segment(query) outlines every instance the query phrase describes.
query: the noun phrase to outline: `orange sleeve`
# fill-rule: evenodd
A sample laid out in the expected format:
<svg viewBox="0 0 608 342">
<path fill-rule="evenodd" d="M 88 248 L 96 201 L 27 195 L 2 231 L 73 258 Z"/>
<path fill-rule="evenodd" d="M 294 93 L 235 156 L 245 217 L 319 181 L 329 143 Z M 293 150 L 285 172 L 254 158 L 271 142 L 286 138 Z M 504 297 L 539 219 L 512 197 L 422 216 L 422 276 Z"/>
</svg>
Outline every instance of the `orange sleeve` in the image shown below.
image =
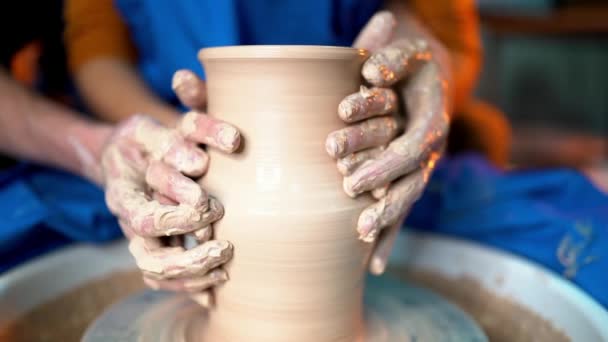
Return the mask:
<svg viewBox="0 0 608 342">
<path fill-rule="evenodd" d="M 65 0 L 64 12 L 66 28 L 64 37 L 67 51 L 68 62 L 71 72 L 75 72 L 87 62 L 99 57 L 116 57 L 131 60 L 135 60 L 135 50 L 130 38 L 129 31 L 113 4 L 113 0 Z"/>
<path fill-rule="evenodd" d="M 472 92 L 477 82 L 482 62 L 482 52 L 479 23 L 479 19 L 474 0 L 411 0 L 407 3 L 413 11 L 450 52 L 452 65 L 454 108 L 456 112 L 462 111 L 471 97 Z"/>
</svg>

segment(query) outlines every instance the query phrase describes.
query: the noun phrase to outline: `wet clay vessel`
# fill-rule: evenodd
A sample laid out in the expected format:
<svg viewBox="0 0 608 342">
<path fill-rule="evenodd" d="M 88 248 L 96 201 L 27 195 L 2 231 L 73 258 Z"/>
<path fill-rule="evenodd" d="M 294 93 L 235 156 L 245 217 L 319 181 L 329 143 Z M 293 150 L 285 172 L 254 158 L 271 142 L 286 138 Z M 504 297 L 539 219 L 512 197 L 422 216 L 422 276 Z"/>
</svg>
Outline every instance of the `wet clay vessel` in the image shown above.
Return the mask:
<svg viewBox="0 0 608 342">
<path fill-rule="evenodd" d="M 230 241 L 234 246 L 234 257 L 226 267 L 231 279 L 216 290 L 216 308 L 210 312 L 205 341 L 353 341 L 363 334 L 363 294 L 366 265 L 370 252 L 370 245 L 357 240 L 356 223 L 359 213 L 372 201 L 366 196 L 351 199 L 342 190 L 342 179 L 333 160 L 325 152 L 324 143 L 328 133 L 345 126 L 337 114 L 338 105 L 345 96 L 359 90 L 361 66 L 367 56 L 365 51 L 351 48 L 290 46 L 241 46 L 203 49 L 199 54 L 207 78 L 209 115 L 236 125 L 242 134 L 242 148 L 237 154 L 227 155 L 210 150 L 211 166 L 202 183 L 210 194 L 220 200 L 225 208 L 225 215 L 215 226 L 215 238 Z"/>
</svg>

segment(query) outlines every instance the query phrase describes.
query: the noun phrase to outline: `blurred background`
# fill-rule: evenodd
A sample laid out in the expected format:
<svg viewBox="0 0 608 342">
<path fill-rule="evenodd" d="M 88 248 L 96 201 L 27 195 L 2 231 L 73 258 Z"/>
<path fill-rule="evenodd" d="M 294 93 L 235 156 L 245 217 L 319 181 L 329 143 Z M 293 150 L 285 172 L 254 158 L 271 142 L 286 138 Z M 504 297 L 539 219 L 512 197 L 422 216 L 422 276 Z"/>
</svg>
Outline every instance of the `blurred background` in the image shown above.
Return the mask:
<svg viewBox="0 0 608 342">
<path fill-rule="evenodd" d="M 484 60 L 481 78 L 475 93 L 478 97 L 498 107 L 513 125 L 511 164 L 517 167 L 545 167 L 567 166 L 583 170 L 604 188 L 608 186 L 608 1 L 598 0 L 478 0 L 477 5 L 483 32 Z M 75 101 L 68 94 L 72 93 L 66 70 L 62 39 L 61 0 L 46 0 L 42 2 L 24 1 L 12 1 L 4 5 L 1 32 L 2 36 L 1 61 L 6 68 L 11 70 L 14 78 L 25 84 L 36 87 L 55 99 L 65 102 Z"/>
<path fill-rule="evenodd" d="M 608 176 L 608 48 L 608 0 L 478 0 L 478 8 L 483 29 L 484 61 L 482 75 L 477 88 L 477 95 L 500 108 L 513 124 L 512 163 L 533 167 L 544 166 L 570 166 L 582 169 L 605 187 Z"/>
</svg>

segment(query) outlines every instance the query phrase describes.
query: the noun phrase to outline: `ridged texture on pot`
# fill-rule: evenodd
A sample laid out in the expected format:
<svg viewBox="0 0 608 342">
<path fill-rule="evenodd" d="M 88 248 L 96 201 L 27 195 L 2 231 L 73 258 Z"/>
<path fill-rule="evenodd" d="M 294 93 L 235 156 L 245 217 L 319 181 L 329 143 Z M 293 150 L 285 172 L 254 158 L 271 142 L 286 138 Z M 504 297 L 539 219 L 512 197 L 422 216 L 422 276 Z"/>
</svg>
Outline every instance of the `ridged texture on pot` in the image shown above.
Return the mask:
<svg viewBox="0 0 608 342">
<path fill-rule="evenodd" d="M 211 312 L 207 340 L 216 341 L 354 341 L 361 335 L 363 282 L 371 245 L 358 240 L 356 224 L 359 213 L 372 202 L 367 195 L 352 200 L 344 192 L 335 161 L 327 155 L 324 145 L 328 133 L 345 126 L 337 114 L 338 103 L 346 96 L 357 91 L 361 82 L 360 69 L 366 55 L 363 51 L 347 48 L 319 47 L 266 47 L 215 48 L 203 50 L 199 56 L 204 66 L 207 78 L 209 114 L 236 125 L 242 132 L 243 146 L 239 153 L 228 155 L 210 150 L 210 169 L 203 181 L 205 188 L 225 205 L 225 216 L 215 227 L 215 238 L 231 241 L 234 246 L 234 258 L 226 267 L 231 279 L 216 291 L 216 308 Z"/>
</svg>

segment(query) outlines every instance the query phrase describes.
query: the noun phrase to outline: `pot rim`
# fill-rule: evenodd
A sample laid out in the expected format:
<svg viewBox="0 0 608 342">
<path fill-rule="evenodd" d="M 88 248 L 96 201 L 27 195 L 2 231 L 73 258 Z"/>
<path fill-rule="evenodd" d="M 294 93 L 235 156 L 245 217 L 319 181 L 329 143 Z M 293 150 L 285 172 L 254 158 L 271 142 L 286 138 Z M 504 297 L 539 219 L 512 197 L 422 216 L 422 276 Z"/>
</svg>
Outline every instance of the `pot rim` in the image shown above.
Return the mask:
<svg viewBox="0 0 608 342">
<path fill-rule="evenodd" d="M 202 48 L 198 54 L 199 60 L 222 59 L 349 59 L 356 57 L 367 58 L 369 54 L 368 50 L 349 47 L 314 45 L 238 45 L 236 46 L 226 46 Z"/>
</svg>

